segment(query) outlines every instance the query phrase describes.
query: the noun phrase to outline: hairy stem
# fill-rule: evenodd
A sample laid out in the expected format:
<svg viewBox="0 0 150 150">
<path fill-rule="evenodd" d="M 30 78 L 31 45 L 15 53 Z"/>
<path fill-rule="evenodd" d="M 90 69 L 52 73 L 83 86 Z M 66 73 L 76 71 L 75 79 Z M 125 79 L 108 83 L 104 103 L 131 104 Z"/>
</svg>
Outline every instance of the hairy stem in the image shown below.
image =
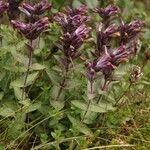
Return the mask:
<svg viewBox="0 0 150 150">
<path fill-rule="evenodd" d="M 86 110 L 85 111 L 81 120 L 81 122 L 83 122 L 89 109 L 91 102 L 91 100 L 94 98 L 90 99 L 92 98 L 89 98 Z M 93 94 L 93 81 L 90 81 L 90 94 Z"/>
<path fill-rule="evenodd" d="M 60 88 L 58 92 L 58 94 L 56 98 L 56 100 L 57 102 L 59 98 L 65 85 L 66 81 L 66 76 L 64 76 L 64 78 L 61 84 L 60 83 Z"/>
<path fill-rule="evenodd" d="M 89 109 L 91 103 L 91 99 L 89 99 L 87 106 L 87 108 L 85 112 L 81 121 L 82 122 L 83 122 Z"/>
<path fill-rule="evenodd" d="M 129 91 L 132 85 L 132 82 L 130 82 L 128 87 L 127 88 L 123 93 L 118 99 L 116 105 L 117 106 L 118 106 L 121 100 Z"/>
<path fill-rule="evenodd" d="M 107 80 L 105 79 L 104 83 L 101 89 L 103 91 L 106 89 L 107 85 Z M 98 104 L 101 100 L 103 95 L 101 93 L 98 98 L 96 103 Z M 109 84 L 109 83 L 108 82 L 108 84 Z"/>
<path fill-rule="evenodd" d="M 24 100 L 25 90 L 26 85 L 29 73 L 32 59 L 32 50 L 29 50 L 29 59 L 26 73 L 24 82 L 23 87 L 22 96 L 22 100 Z M 31 42 L 31 48 L 32 46 L 32 40 Z"/>
<path fill-rule="evenodd" d="M 70 64 L 68 60 L 67 65 L 65 69 L 65 74 L 61 83 L 60 84 L 60 88 L 58 92 L 58 94 L 55 100 L 58 101 L 61 94 L 66 83 L 67 76 L 69 68 L 69 64 Z"/>
</svg>

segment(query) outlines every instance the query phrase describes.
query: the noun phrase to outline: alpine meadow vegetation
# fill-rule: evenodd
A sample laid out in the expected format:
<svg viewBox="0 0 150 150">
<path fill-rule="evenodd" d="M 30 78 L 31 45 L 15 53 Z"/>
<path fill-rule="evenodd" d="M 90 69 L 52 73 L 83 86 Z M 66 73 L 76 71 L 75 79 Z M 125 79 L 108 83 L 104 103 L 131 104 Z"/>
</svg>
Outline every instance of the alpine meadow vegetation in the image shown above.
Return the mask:
<svg viewBox="0 0 150 150">
<path fill-rule="evenodd" d="M 53 0 L 1 0 L 0 3 L 0 150 L 96 150 L 101 149 L 122 150 L 150 150 L 150 145 L 150 61 L 150 4 L 148 0 Z"/>
</svg>

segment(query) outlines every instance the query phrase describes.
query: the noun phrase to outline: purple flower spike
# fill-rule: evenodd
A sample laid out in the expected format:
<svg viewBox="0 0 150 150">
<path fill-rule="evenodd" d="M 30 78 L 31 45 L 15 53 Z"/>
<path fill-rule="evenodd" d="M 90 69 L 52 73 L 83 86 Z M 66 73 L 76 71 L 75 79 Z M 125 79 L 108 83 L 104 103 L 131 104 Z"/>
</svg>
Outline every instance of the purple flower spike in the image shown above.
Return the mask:
<svg viewBox="0 0 150 150">
<path fill-rule="evenodd" d="M 124 24 L 119 27 L 119 29 L 121 33 L 121 39 L 122 37 L 121 41 L 124 45 L 125 44 L 129 41 L 130 41 L 136 37 L 137 37 L 137 36 L 141 31 L 143 28 L 144 26 L 145 28 L 145 22 L 140 20 L 136 20 L 134 21 L 133 21 L 128 24 Z"/>
<path fill-rule="evenodd" d="M 82 25 L 78 27 L 72 35 L 72 44 L 70 45 L 72 45 L 76 48 L 74 49 L 78 49 L 82 44 L 85 39 L 88 38 L 88 33 L 90 32 L 90 28 L 88 28 L 84 25 Z"/>
<path fill-rule="evenodd" d="M 65 13 L 58 13 L 54 18 L 54 19 L 62 28 L 64 33 L 70 32 L 69 33 L 73 32 L 81 25 L 88 21 L 90 19 L 84 14 L 88 11 L 87 10 L 86 6 L 82 5 L 83 6 L 78 7 L 80 8 L 72 9 L 68 7 L 65 11 Z"/>
<path fill-rule="evenodd" d="M 105 46 L 109 47 L 110 45 L 111 38 L 114 36 L 112 35 L 118 32 L 118 27 L 115 25 L 113 24 L 111 25 L 104 30 L 103 31 L 101 27 L 99 27 L 99 29 L 97 31 L 97 48 L 95 52 L 95 55 L 99 57 L 100 57 L 103 52 L 104 52 Z"/>
<path fill-rule="evenodd" d="M 113 51 L 110 55 L 111 55 L 111 63 L 116 66 L 118 66 L 118 65 L 127 61 L 128 61 L 128 58 L 130 54 L 128 50 L 127 52 L 127 49 L 125 45 L 120 46 L 118 49 L 117 49 Z"/>
<path fill-rule="evenodd" d="M 141 31 L 141 28 L 145 26 L 145 23 L 143 21 L 139 20 L 134 20 L 136 21 L 133 21 L 127 25 L 129 31 Z"/>
<path fill-rule="evenodd" d="M 63 37 L 61 41 L 62 43 L 63 50 L 65 57 L 65 59 L 69 59 L 67 61 L 63 60 L 64 61 L 70 63 L 70 59 L 74 59 L 78 57 L 79 55 L 79 53 L 77 51 L 78 47 L 79 49 L 83 43 L 83 41 L 87 38 L 90 31 L 90 28 L 86 27 L 85 23 L 88 21 L 88 17 L 84 15 L 86 11 L 87 10 L 85 6 L 81 6 L 81 7 L 75 9 L 67 8 L 65 11 L 65 13 L 58 13 L 54 18 L 55 21 L 61 26 L 63 33 L 62 37 Z"/>
<path fill-rule="evenodd" d="M 13 20 L 12 19 L 11 24 L 12 24 L 14 28 L 18 29 L 22 30 L 20 31 L 26 30 L 27 25 L 24 23 L 19 21 Z"/>
<path fill-rule="evenodd" d="M 34 10 L 34 7 L 26 3 L 24 3 L 22 4 L 22 8 L 24 8 L 28 13 L 33 14 Z"/>
<path fill-rule="evenodd" d="M 2 1 L 0 1 L 0 15 L 4 13 L 4 12 L 8 7 L 8 5 Z"/>
<path fill-rule="evenodd" d="M 42 0 L 41 2 L 33 6 L 30 5 L 25 3 L 21 6 L 32 15 L 39 15 L 43 14 L 43 13 L 51 8 L 51 4 L 46 0 Z"/>
<path fill-rule="evenodd" d="M 105 20 L 111 17 L 112 16 L 114 16 L 119 13 L 120 9 L 116 6 L 110 5 L 105 8 L 97 9 L 94 11 L 96 12 Z"/>
<path fill-rule="evenodd" d="M 83 43 L 83 42 L 87 37 L 88 39 L 88 33 L 90 32 L 90 28 L 88 28 L 84 25 L 79 26 L 72 34 L 66 33 L 68 34 L 64 34 L 62 42 L 63 42 L 63 46 L 64 52 L 67 57 L 75 58 L 76 57 L 77 49 L 80 48 Z"/>
<path fill-rule="evenodd" d="M 117 32 L 118 30 L 117 26 L 114 24 L 110 25 L 109 28 L 108 26 L 104 32 L 105 36 L 108 37 Z"/>
<path fill-rule="evenodd" d="M 111 62 L 111 57 L 109 53 L 108 53 L 106 48 L 105 47 L 105 52 L 96 62 L 95 67 L 94 65 L 94 70 L 97 72 L 102 71 L 102 72 L 106 70 L 112 70 L 116 67 L 112 65 Z"/>
<path fill-rule="evenodd" d="M 20 21 L 12 20 L 11 23 L 13 26 L 15 28 L 19 30 L 20 30 L 20 31 L 27 39 L 31 40 L 35 40 L 40 34 L 42 32 L 47 29 L 49 24 L 48 19 L 49 18 L 45 17 L 38 21 L 33 24 L 29 23 L 31 24 L 27 24 Z"/>
<path fill-rule="evenodd" d="M 62 28 L 64 33 L 68 32 L 72 32 L 76 29 L 81 25 L 87 21 L 88 21 L 88 17 L 87 16 L 83 16 L 79 14 L 79 15 L 72 16 L 72 18 L 70 15 L 62 14 L 64 13 L 61 13 L 57 14 L 54 18 L 54 19 Z"/>
</svg>

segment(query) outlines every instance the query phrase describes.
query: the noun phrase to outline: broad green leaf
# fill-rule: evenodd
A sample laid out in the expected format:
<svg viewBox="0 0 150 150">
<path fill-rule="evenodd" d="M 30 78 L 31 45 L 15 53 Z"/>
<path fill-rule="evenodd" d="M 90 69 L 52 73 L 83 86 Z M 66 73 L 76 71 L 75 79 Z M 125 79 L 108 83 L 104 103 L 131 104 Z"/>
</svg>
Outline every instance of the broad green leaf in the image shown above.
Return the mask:
<svg viewBox="0 0 150 150">
<path fill-rule="evenodd" d="M 55 108 L 55 109 L 60 110 L 64 107 L 64 101 L 62 101 L 50 100 L 51 105 Z"/>
<path fill-rule="evenodd" d="M 68 115 L 68 117 L 70 121 L 77 130 L 86 135 L 93 135 L 92 131 L 89 129 L 91 128 L 89 128 L 84 124 L 80 121 L 74 118 L 70 115 Z"/>
<path fill-rule="evenodd" d="M 100 103 L 99 106 L 95 104 L 92 104 L 90 105 L 88 110 L 91 111 L 95 112 L 104 113 L 110 110 L 115 110 L 115 108 L 110 104 L 104 103 Z M 77 107 L 83 110 L 87 110 L 87 104 L 83 102 L 75 100 L 70 102 L 72 103 L 72 104 Z"/>
<path fill-rule="evenodd" d="M 63 100 L 64 99 L 64 89 L 61 89 L 61 87 L 58 86 L 56 86 L 55 85 L 52 87 L 52 90 L 51 90 L 51 96 L 52 96 L 53 100 L 56 100 L 57 99 L 57 100 Z M 60 95 L 58 96 L 58 95 Z M 59 94 L 60 93 L 60 94 Z"/>
<path fill-rule="evenodd" d="M 7 25 L 1 24 L 1 30 L 0 34 L 5 40 L 9 42 L 12 41 L 18 41 L 17 34 L 17 32 L 12 29 L 14 28 L 11 28 L 11 27 Z"/>
<path fill-rule="evenodd" d="M 45 66 L 38 63 L 34 63 L 33 65 L 32 63 L 31 69 L 34 70 L 41 70 L 45 69 Z"/>
<path fill-rule="evenodd" d="M 73 8 L 77 8 L 81 6 L 83 4 L 78 0 L 73 0 L 73 4 L 72 2 Z"/>
<path fill-rule="evenodd" d="M 36 73 L 29 74 L 27 78 L 27 81 L 25 87 L 31 85 L 38 76 L 38 73 L 40 72 L 34 72 Z M 24 78 L 20 78 L 15 80 L 16 81 L 11 82 L 10 86 L 13 87 L 24 87 L 24 83 L 25 77 Z"/>
<path fill-rule="evenodd" d="M 19 103 L 25 106 L 29 107 L 31 104 L 31 103 L 30 99 L 27 99 L 19 101 Z"/>
<path fill-rule="evenodd" d="M 88 111 L 85 116 L 83 122 L 87 124 L 93 124 L 93 123 L 96 119 L 98 115 L 98 113 L 94 112 Z M 85 113 L 85 111 L 83 111 L 81 115 L 81 118 L 83 118 L 83 116 Z"/>
<path fill-rule="evenodd" d="M 59 82 L 58 77 L 58 76 L 54 70 L 51 69 L 53 68 L 48 67 L 50 66 L 45 65 L 46 71 L 47 74 L 53 84 L 58 85 L 58 80 Z"/>
<path fill-rule="evenodd" d="M 86 0 L 87 5 L 89 8 L 93 8 L 97 7 L 99 2 L 97 1 L 99 0 Z"/>
<path fill-rule="evenodd" d="M 0 115 L 6 117 L 10 116 L 14 116 L 15 114 L 15 110 L 16 112 L 19 108 L 19 106 L 17 102 L 13 99 L 4 99 L 2 102 L 1 106 L 0 107 Z"/>
<path fill-rule="evenodd" d="M 4 106 L 0 108 L 0 116 L 7 117 L 16 115 L 15 114 L 14 110 L 12 110 L 12 109 L 5 106 Z"/>
<path fill-rule="evenodd" d="M 34 103 L 30 105 L 29 106 L 25 111 L 27 113 L 32 112 L 40 108 L 41 107 L 41 103 L 39 102 L 35 102 L 37 103 Z"/>
<path fill-rule="evenodd" d="M 69 80 L 67 83 L 67 85 L 66 89 L 71 90 L 75 88 L 79 88 L 80 86 L 80 81 L 77 79 L 71 79 L 73 80 Z"/>
<path fill-rule="evenodd" d="M 22 89 L 18 87 L 14 87 L 14 90 L 15 96 L 18 100 L 22 100 Z"/>
<path fill-rule="evenodd" d="M 25 66 L 27 67 L 28 66 L 29 58 L 28 57 L 17 52 L 15 51 L 17 50 L 12 50 L 11 53 L 15 60 L 16 61 L 20 62 L 21 63 Z"/>
</svg>

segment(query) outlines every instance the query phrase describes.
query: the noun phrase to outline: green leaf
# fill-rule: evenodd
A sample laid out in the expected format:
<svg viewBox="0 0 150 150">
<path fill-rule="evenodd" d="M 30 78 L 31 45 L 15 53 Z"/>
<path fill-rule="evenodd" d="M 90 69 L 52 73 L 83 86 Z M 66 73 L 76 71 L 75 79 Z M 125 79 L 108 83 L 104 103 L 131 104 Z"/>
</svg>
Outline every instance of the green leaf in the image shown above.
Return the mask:
<svg viewBox="0 0 150 150">
<path fill-rule="evenodd" d="M 26 108 L 25 112 L 27 113 L 32 112 L 40 108 L 41 106 L 41 102 L 38 102 L 34 103 L 28 106 L 30 107 Z"/>
<path fill-rule="evenodd" d="M 19 103 L 27 107 L 28 107 L 32 104 L 31 103 L 30 99 L 27 99 L 19 101 Z"/>
<path fill-rule="evenodd" d="M 14 110 L 12 110 L 12 109 L 5 106 L 4 106 L 0 108 L 0 115 L 4 117 L 14 116 L 15 114 Z"/>
<path fill-rule="evenodd" d="M 83 122 L 87 124 L 93 124 L 93 123 L 96 119 L 98 115 L 98 113 L 94 112 L 88 111 L 85 116 Z M 82 119 L 85 113 L 85 111 L 83 111 L 81 115 L 81 117 Z"/>
<path fill-rule="evenodd" d="M 93 135 L 92 131 L 84 124 L 82 123 L 78 120 L 74 118 L 70 115 L 68 115 L 68 117 L 70 121 L 77 130 L 86 135 Z"/>
<path fill-rule="evenodd" d="M 27 80 L 25 87 L 26 87 L 32 84 L 34 81 L 38 76 L 38 73 L 40 72 L 34 72 L 36 73 L 29 74 Z M 24 78 L 20 78 L 15 80 L 16 81 L 11 82 L 10 86 L 15 87 L 24 87 L 24 83 L 25 77 Z"/>
<path fill-rule="evenodd" d="M 17 61 L 21 63 L 25 66 L 27 67 L 28 66 L 29 58 L 26 56 L 16 52 L 17 51 L 12 49 L 11 52 L 11 53 L 14 58 L 16 62 Z"/>
<path fill-rule="evenodd" d="M 73 6 L 73 8 L 77 8 L 81 6 L 83 4 L 78 0 L 74 0 L 72 4 Z"/>
<path fill-rule="evenodd" d="M 57 85 L 59 80 L 58 77 L 58 76 L 55 71 L 51 70 L 53 69 L 49 67 L 50 66 L 45 65 L 46 71 L 47 74 L 53 84 Z"/>
<path fill-rule="evenodd" d="M 66 89 L 71 90 L 77 88 L 79 88 L 80 84 L 80 81 L 77 79 L 73 79 L 68 81 Z"/>
<path fill-rule="evenodd" d="M 98 0 L 86 0 L 87 6 L 90 8 L 94 8 L 98 6 Z"/>
<path fill-rule="evenodd" d="M 18 100 L 22 100 L 22 89 L 18 87 L 14 87 L 14 90 L 15 96 Z"/>
<path fill-rule="evenodd" d="M 51 94 L 51 95 L 54 101 L 55 100 L 58 98 L 58 100 L 63 100 L 64 98 L 64 90 L 59 88 L 61 88 L 61 87 L 55 85 L 52 87 Z M 59 94 L 59 92 L 61 92 L 60 95 Z M 59 99 L 58 96 L 59 95 Z"/>
<path fill-rule="evenodd" d="M 5 99 L 2 104 L 0 108 L 0 115 L 4 117 L 13 116 L 15 115 L 15 111 L 17 111 L 19 109 L 18 104 L 14 99 L 9 100 L 11 99 Z"/>
<path fill-rule="evenodd" d="M 104 103 L 100 103 L 99 106 L 95 104 L 91 104 L 89 107 L 88 111 L 99 112 L 100 113 L 104 113 L 110 110 L 115 110 L 115 108 L 110 104 Z M 83 110 L 87 110 L 87 104 L 86 103 L 79 101 L 75 100 L 70 102 L 72 103 L 72 104 L 77 107 Z"/>
<path fill-rule="evenodd" d="M 33 65 L 32 63 L 31 69 L 34 70 L 41 70 L 45 69 L 45 66 L 38 63 L 34 63 Z"/>
<path fill-rule="evenodd" d="M 55 109 L 60 110 L 64 107 L 64 101 L 62 101 L 50 100 L 51 105 L 55 108 Z"/>
</svg>

